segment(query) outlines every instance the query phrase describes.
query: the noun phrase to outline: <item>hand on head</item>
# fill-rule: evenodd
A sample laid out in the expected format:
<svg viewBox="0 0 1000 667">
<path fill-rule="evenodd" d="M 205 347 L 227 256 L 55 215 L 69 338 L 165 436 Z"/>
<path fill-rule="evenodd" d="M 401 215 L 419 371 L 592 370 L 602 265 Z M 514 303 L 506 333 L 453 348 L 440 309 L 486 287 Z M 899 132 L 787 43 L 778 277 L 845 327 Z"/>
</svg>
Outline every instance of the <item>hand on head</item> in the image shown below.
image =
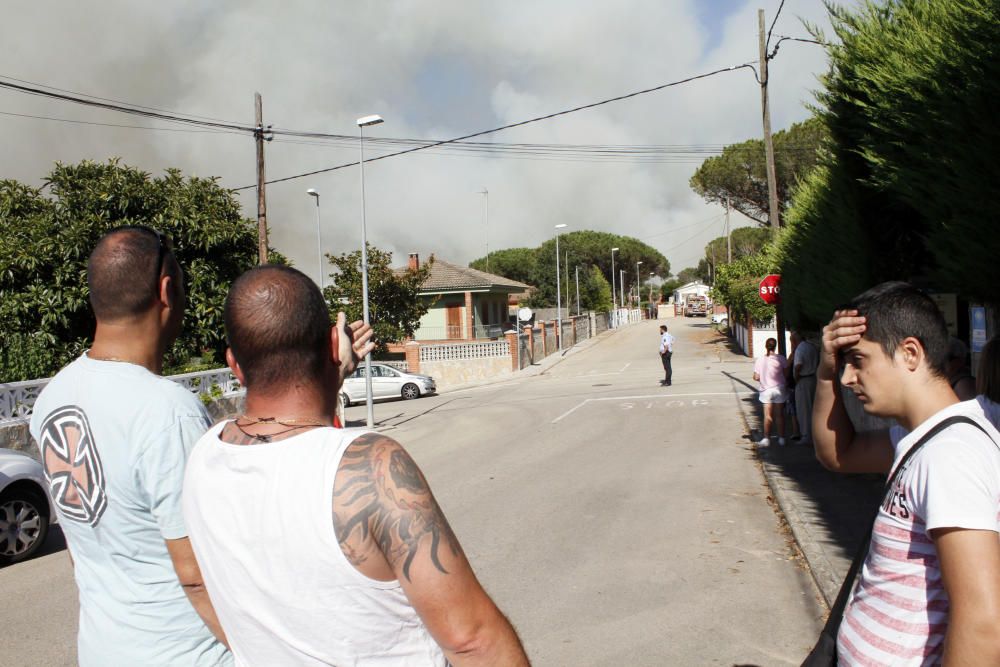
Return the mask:
<svg viewBox="0 0 1000 667">
<path fill-rule="evenodd" d="M 834 372 L 837 367 L 837 357 L 840 351 L 855 344 L 860 341 L 866 329 L 866 318 L 859 315 L 857 310 L 836 310 L 830 322 L 823 329 L 820 365 L 824 370 Z"/>
</svg>

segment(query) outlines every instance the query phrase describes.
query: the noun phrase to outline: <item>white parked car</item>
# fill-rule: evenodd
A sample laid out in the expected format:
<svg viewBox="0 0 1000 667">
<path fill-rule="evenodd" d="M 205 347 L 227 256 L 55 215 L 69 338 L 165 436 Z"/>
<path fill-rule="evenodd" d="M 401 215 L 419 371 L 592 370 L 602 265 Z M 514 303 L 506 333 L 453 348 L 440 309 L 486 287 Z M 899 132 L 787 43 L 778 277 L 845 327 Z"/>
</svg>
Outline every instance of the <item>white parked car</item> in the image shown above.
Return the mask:
<svg viewBox="0 0 1000 667">
<path fill-rule="evenodd" d="M 373 399 L 395 398 L 414 399 L 426 394 L 436 392 L 436 386 L 432 377 L 424 375 L 406 373 L 384 364 L 372 363 L 372 391 Z M 345 381 L 341 391 L 341 401 L 344 408 L 357 403 L 364 402 L 366 397 L 365 366 L 363 362 Z"/>
<path fill-rule="evenodd" d="M 48 532 L 51 508 L 46 490 L 47 484 L 41 464 L 25 454 L 13 450 L 0 448 L 0 564 L 16 563 L 30 558 L 44 543 Z"/>
<path fill-rule="evenodd" d="M 711 320 L 713 324 L 722 324 L 728 322 L 728 313 L 716 313 L 712 315 Z"/>
</svg>

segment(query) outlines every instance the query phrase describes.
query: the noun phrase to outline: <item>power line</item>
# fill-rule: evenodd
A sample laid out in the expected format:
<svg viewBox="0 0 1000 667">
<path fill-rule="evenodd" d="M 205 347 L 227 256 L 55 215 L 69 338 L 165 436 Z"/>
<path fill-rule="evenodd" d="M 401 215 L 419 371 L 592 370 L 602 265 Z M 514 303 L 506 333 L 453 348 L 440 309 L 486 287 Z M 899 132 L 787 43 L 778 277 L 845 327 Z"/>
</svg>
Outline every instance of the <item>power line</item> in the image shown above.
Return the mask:
<svg viewBox="0 0 1000 667">
<path fill-rule="evenodd" d="M 161 127 L 141 126 L 118 124 L 105 123 L 90 121 L 25 114 L 10 112 L 0 111 L 0 115 L 32 119 L 95 126 L 156 131 L 196 133 L 205 133 L 237 135 L 242 136 L 242 133 L 228 130 L 210 129 L 163 128 Z"/>
<path fill-rule="evenodd" d="M 229 123 L 206 120 L 148 109 L 137 106 L 128 106 L 56 91 L 46 89 L 32 85 L 26 85 L 0 79 L 0 87 L 29 94 L 78 104 L 173 122 L 249 133 L 253 133 L 257 130 L 252 127 Z"/>
<path fill-rule="evenodd" d="M 782 10 L 786 0 L 781 0 L 778 8 L 771 25 L 768 31 L 765 43 L 765 47 L 764 52 L 767 53 L 769 48 L 770 41 L 772 32 L 777 22 Z M 767 58 L 769 60 L 773 58 L 773 54 Z"/>
<path fill-rule="evenodd" d="M 702 79 L 752 66 L 749 62 L 689 77 L 684 79 L 587 104 L 490 129 L 476 132 L 446 140 L 418 146 L 372 158 L 366 159 L 365 162 L 371 162 L 415 152 L 442 145 L 449 144 L 514 128 L 600 106 Z M 357 161 L 272 180 L 265 182 L 269 185 L 329 172 L 357 165 Z M 233 191 L 245 190 L 256 187 L 256 185 L 237 187 Z M 274 130 L 275 134 L 283 133 L 290 134 L 286 131 Z"/>
<path fill-rule="evenodd" d="M 723 217 L 726 214 L 723 213 L 717 214 L 705 219 L 697 221 L 681 227 L 672 229 L 662 232 L 641 238 L 643 241 L 668 234 L 672 234 L 689 228 L 698 225 L 705 225 Z"/>
<path fill-rule="evenodd" d="M 235 124 L 235 122 L 208 116 L 202 116 L 194 114 L 182 114 L 172 110 L 126 102 L 114 99 L 88 94 L 22 79 L 7 75 L 0 74 L 0 79 L 6 79 L 27 85 L 59 92 L 78 97 L 88 98 L 111 103 L 123 106 L 166 113 L 177 116 L 187 116 L 191 118 L 222 122 Z"/>
<path fill-rule="evenodd" d="M 692 240 L 696 239 L 707 231 L 711 231 L 712 227 L 711 225 L 704 228 L 699 231 L 699 232 L 676 244 L 675 244 L 663 252 L 668 252 L 679 248 Z"/>
<path fill-rule="evenodd" d="M 790 41 L 806 43 L 824 46 L 828 46 L 829 44 L 825 42 L 813 39 L 809 39 L 785 36 L 779 36 L 774 48 L 768 57 L 768 60 L 772 60 L 778 52 L 781 43 L 785 41 Z"/>
</svg>

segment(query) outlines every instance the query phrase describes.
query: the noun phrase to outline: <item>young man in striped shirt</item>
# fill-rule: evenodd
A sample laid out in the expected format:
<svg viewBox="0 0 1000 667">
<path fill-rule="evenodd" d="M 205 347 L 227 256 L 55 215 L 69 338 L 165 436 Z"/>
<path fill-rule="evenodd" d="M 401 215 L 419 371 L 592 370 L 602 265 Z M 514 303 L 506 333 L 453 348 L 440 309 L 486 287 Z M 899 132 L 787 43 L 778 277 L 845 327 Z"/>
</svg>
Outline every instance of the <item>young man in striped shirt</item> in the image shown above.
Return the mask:
<svg viewBox="0 0 1000 667">
<path fill-rule="evenodd" d="M 945 418 L 962 415 L 976 422 L 951 425 L 934 436 L 911 458 L 878 511 L 868 555 L 840 628 L 837 653 L 841 665 L 1000 665 L 1000 441 L 1000 434 L 990 425 L 977 401 L 959 402 L 945 375 L 949 339 L 943 318 L 931 299 L 906 283 L 884 283 L 857 297 L 846 309 L 838 310 L 823 332 L 812 425 L 817 458 L 833 471 L 889 473 L 910 447 Z M 901 428 L 890 431 L 855 433 L 842 401 L 841 385 L 854 392 L 867 413 L 895 419 Z"/>
</svg>

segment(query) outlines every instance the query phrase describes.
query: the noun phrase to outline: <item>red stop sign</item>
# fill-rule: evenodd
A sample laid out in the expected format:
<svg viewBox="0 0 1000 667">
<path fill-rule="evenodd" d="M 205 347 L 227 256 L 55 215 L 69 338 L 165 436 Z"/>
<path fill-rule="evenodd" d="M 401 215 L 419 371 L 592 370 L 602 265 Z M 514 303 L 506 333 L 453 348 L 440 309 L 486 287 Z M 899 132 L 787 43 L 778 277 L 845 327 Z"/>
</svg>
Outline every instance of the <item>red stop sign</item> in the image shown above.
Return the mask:
<svg viewBox="0 0 1000 667">
<path fill-rule="evenodd" d="M 776 274 L 772 274 L 767 276 L 760 282 L 759 293 L 765 303 L 773 305 L 780 303 L 780 290 L 781 276 Z"/>
</svg>

